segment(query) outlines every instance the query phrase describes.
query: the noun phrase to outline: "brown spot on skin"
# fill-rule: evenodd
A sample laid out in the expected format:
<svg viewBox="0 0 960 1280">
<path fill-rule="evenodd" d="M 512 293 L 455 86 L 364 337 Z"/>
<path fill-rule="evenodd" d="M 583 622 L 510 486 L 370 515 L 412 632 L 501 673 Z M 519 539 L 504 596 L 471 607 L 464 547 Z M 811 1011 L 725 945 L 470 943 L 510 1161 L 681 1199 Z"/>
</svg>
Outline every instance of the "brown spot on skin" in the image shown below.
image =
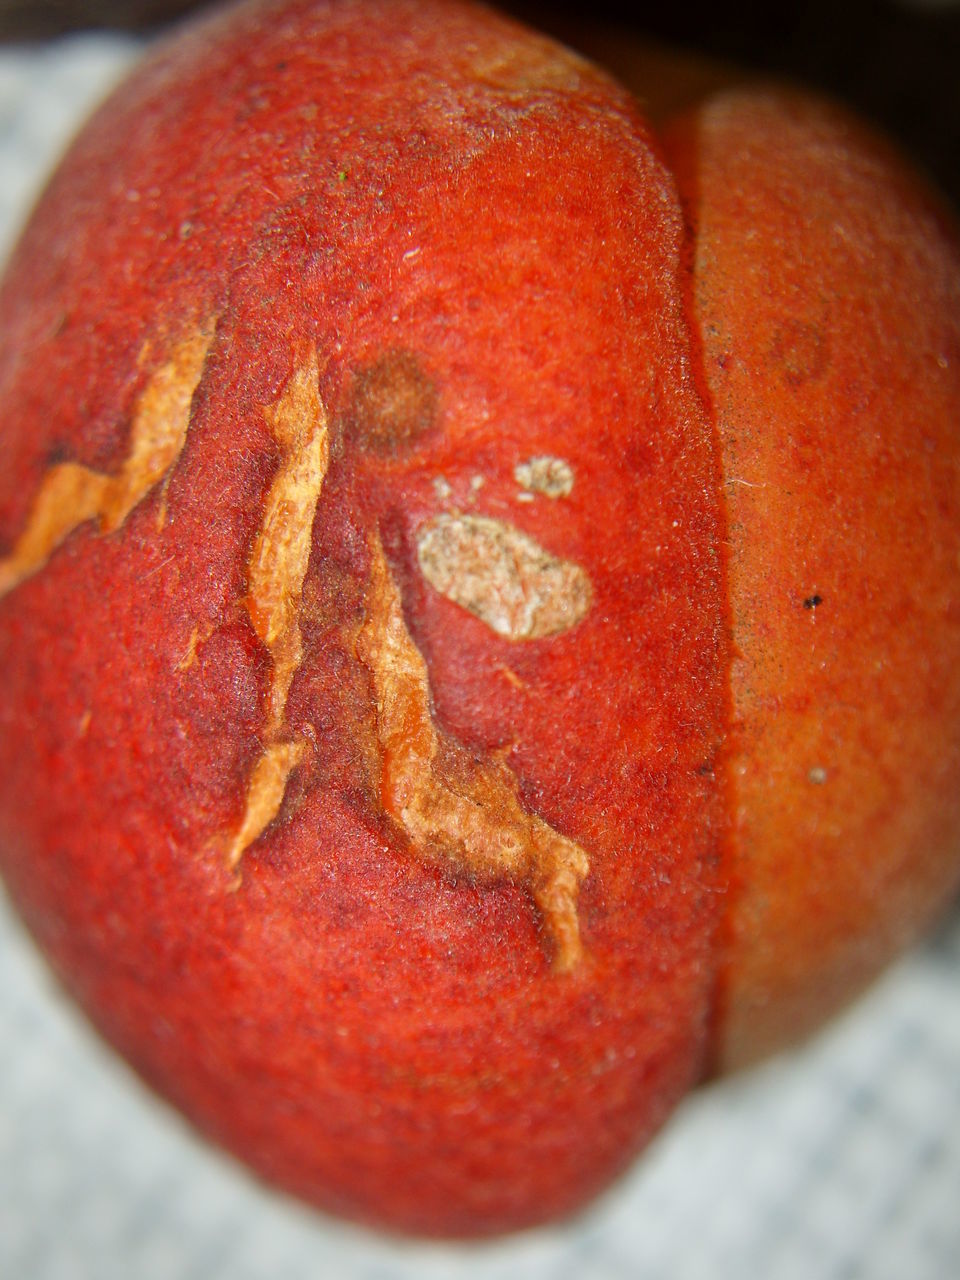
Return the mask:
<svg viewBox="0 0 960 1280">
<path fill-rule="evenodd" d="M 133 415 L 129 452 L 118 474 L 101 473 L 74 462 L 60 463 L 46 472 L 25 527 L 9 555 L 0 561 L 0 599 L 43 567 L 57 547 L 80 525 L 99 517 L 101 534 L 115 531 L 161 479 L 168 475 L 185 445 L 192 402 L 213 337 L 214 327 L 212 320 L 176 345 L 167 361 L 153 374 L 139 398 Z"/>
<path fill-rule="evenodd" d="M 418 859 L 490 883 L 507 880 L 526 886 L 553 941 L 555 969 L 572 971 L 582 959 L 577 904 L 580 883 L 590 870 L 586 851 L 520 805 L 515 776 L 502 760 L 479 761 L 437 730 L 431 717 L 429 680 L 426 665 L 407 628 L 398 591 L 378 538 L 372 539 L 368 617 L 358 636 L 357 652 L 373 679 L 380 760 L 379 796 L 384 810 L 404 831 Z"/>
<path fill-rule="evenodd" d="M 343 415 L 343 433 L 363 449 L 384 454 L 398 454 L 411 446 L 433 426 L 438 408 L 435 384 L 424 372 L 416 356 L 406 350 L 389 352 L 356 373 L 349 400 Z"/>
<path fill-rule="evenodd" d="M 570 630 L 586 616 L 592 604 L 592 588 L 586 571 L 575 563 L 556 558 L 525 533 L 505 522 L 488 517 L 443 514 L 426 523 L 417 534 L 418 562 L 426 580 L 444 596 L 469 611 L 499 635 L 515 642 L 552 636 Z"/>
<path fill-rule="evenodd" d="M 499 670 L 510 685 L 519 690 L 525 690 L 527 686 L 526 682 L 510 668 L 506 666 L 501 666 Z"/>
</svg>

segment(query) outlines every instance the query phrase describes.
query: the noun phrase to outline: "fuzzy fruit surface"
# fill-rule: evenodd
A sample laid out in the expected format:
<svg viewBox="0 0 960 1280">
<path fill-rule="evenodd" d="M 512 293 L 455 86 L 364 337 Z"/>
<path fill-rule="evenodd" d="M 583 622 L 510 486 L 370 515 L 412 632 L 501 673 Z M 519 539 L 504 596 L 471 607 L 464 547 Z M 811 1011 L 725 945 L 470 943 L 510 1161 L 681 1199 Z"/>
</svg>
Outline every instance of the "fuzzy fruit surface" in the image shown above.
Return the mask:
<svg viewBox="0 0 960 1280">
<path fill-rule="evenodd" d="M 575 1211 L 624 1168 L 712 1060 L 740 1061 L 783 1041 L 799 1001 L 811 1026 L 920 929 L 957 884 L 960 770 L 957 255 L 948 228 L 888 156 L 832 114 L 751 96 L 678 122 L 663 149 L 626 93 L 580 58 L 484 10 L 460 5 L 282 2 L 215 13 L 161 46 L 80 135 L 29 224 L 0 291 L 3 471 L 0 475 L 0 855 L 9 892 L 63 981 L 136 1069 L 200 1128 L 274 1182 L 326 1209 L 396 1230 L 463 1236 L 515 1229 Z M 833 169 L 816 216 L 783 231 L 778 178 L 756 185 L 791 120 L 801 173 L 812 174 L 842 133 L 861 176 L 852 196 Z M 885 181 L 891 211 L 863 230 L 840 277 L 791 234 L 814 236 Z M 877 601 L 906 563 L 924 576 L 923 608 Z M 848 357 L 866 314 L 884 354 L 879 378 Z M 816 565 L 795 574 L 793 539 L 827 522 Z M 805 629 L 822 602 L 830 654 L 826 675 Z M 849 812 L 861 837 L 843 873 L 832 862 Z M 880 255 L 896 304 L 874 303 L 868 264 Z M 740 480 L 781 496 L 757 509 L 730 499 Z M 787 503 L 783 439 L 797 470 L 817 478 Z M 799 811 L 834 806 L 789 841 Z M 816 885 L 802 877 L 812 838 L 839 831 L 815 846 Z M 875 859 L 876 836 L 894 811 L 900 824 Z M 844 444 L 831 404 L 860 424 Z M 903 346 L 919 305 L 929 324 Z"/>
<path fill-rule="evenodd" d="M 716 1062 L 730 1067 L 756 1058 L 813 1031 L 929 925 L 957 888 L 960 868 L 960 278 L 955 225 L 890 147 L 833 106 L 798 94 L 759 89 L 724 94 L 667 128 L 668 151 L 694 230 L 694 308 L 722 456 L 728 536 L 732 650 L 730 731 L 727 744 L 731 832 L 718 986 Z"/>
</svg>

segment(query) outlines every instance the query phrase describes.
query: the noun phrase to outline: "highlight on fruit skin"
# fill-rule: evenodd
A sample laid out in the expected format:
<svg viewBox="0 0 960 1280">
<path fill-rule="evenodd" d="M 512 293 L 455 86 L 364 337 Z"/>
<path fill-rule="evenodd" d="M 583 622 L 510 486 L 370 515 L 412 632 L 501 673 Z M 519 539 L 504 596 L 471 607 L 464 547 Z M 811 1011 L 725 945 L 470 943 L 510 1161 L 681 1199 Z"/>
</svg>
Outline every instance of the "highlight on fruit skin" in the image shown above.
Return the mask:
<svg viewBox="0 0 960 1280">
<path fill-rule="evenodd" d="M 841 109 L 791 89 L 730 87 L 651 129 L 632 95 L 577 55 L 485 9 L 457 3 L 256 1 L 199 18 L 158 47 L 81 133 L 36 210 L 0 288 L 0 861 L 10 894 L 61 979 L 109 1041 L 204 1132 L 272 1181 L 322 1208 L 392 1230 L 461 1237 L 513 1230 L 576 1211 L 611 1183 L 705 1073 L 744 1064 L 814 1030 L 930 924 L 960 885 L 960 257 L 952 218 L 899 156 Z"/>
</svg>

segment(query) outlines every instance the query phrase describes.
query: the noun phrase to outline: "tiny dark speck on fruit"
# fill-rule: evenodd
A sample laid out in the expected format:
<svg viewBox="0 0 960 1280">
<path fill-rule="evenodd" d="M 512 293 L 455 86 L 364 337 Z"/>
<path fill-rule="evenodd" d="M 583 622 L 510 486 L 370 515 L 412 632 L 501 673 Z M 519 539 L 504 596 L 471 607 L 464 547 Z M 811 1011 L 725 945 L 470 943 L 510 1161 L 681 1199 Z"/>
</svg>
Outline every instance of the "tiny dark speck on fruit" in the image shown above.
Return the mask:
<svg viewBox="0 0 960 1280">
<path fill-rule="evenodd" d="M 823 597 L 818 594 L 815 594 L 804 599 L 803 604 L 804 609 L 811 610 L 816 608 L 823 603 Z"/>
</svg>

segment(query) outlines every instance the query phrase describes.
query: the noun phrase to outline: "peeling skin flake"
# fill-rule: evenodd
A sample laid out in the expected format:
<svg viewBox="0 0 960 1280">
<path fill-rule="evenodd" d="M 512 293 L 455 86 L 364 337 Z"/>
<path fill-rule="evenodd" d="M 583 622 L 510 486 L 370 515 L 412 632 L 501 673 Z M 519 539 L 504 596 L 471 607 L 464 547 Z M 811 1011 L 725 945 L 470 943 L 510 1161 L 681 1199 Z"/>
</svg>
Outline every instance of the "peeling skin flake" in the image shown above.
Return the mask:
<svg viewBox="0 0 960 1280">
<path fill-rule="evenodd" d="M 488 884 L 506 880 L 526 886 L 553 941 L 555 970 L 571 971 L 583 958 L 577 907 L 579 885 L 590 869 L 585 849 L 521 807 L 515 776 L 505 763 L 496 759 L 480 762 L 436 729 L 430 710 L 431 695 L 426 664 L 406 627 L 399 592 L 377 537 L 371 544 L 372 567 L 367 619 L 358 639 L 358 656 L 371 673 L 376 699 L 377 734 L 381 760 L 380 799 L 385 812 L 403 829 L 416 856 L 424 861 L 465 872 Z"/>
<path fill-rule="evenodd" d="M 56 548 L 80 525 L 99 517 L 101 533 L 115 531 L 176 462 L 185 444 L 192 402 L 213 337 L 214 323 L 210 321 L 177 344 L 166 362 L 152 376 L 140 396 L 133 415 L 129 451 L 120 471 L 112 476 L 69 461 L 52 467 L 45 475 L 25 527 L 8 557 L 0 560 L 0 598 L 43 568 Z"/>
<path fill-rule="evenodd" d="M 442 595 L 469 611 L 497 634 L 515 642 L 557 635 L 576 626 L 590 610 L 593 592 L 587 572 L 574 562 L 558 559 L 515 526 L 491 517 L 441 514 L 422 527 L 417 538 L 418 561 L 425 578 Z"/>
</svg>

